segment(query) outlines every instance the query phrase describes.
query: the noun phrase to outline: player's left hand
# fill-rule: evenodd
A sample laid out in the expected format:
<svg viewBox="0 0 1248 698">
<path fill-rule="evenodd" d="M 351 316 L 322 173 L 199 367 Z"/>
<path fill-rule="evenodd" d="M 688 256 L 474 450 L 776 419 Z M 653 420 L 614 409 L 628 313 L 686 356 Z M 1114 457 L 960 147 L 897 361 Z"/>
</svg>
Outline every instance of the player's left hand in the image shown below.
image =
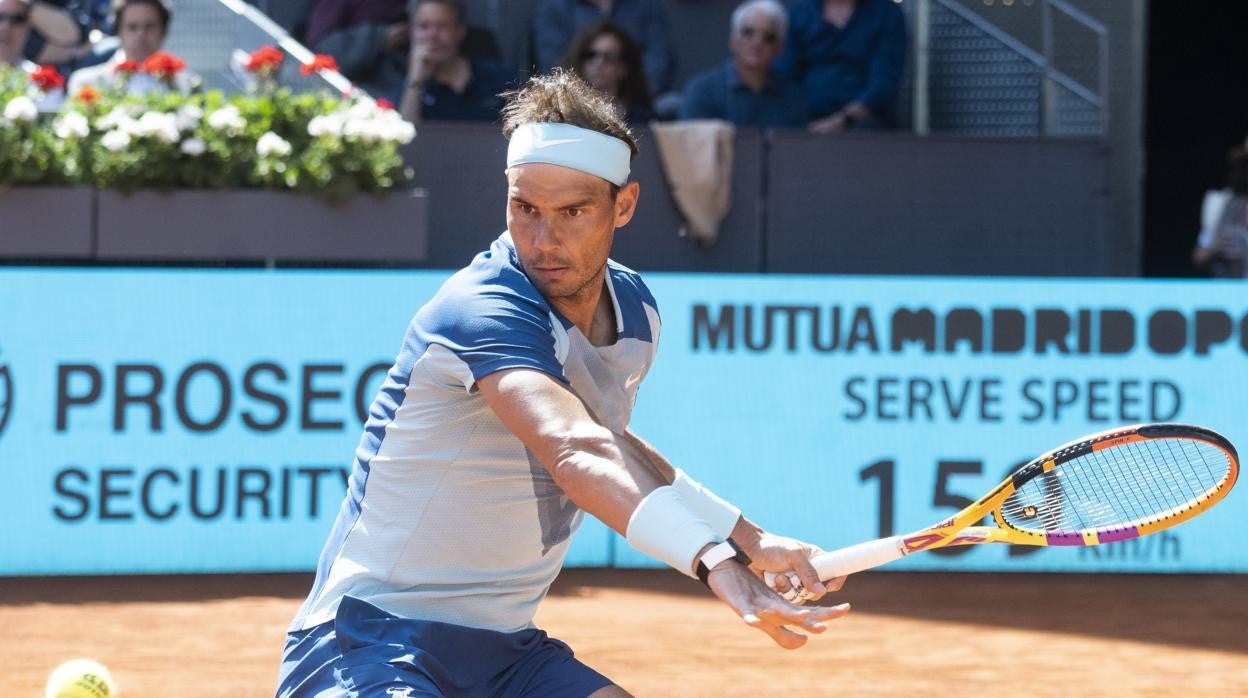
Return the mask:
<svg viewBox="0 0 1248 698">
<path fill-rule="evenodd" d="M 826 622 L 842 617 L 851 610 L 848 603 L 827 607 L 804 607 L 780 598 L 749 570 L 734 560 L 727 560 L 710 571 L 707 582 L 712 592 L 725 603 L 729 604 L 745 623 L 766 633 L 779 645 L 787 649 L 795 649 L 806 644 L 808 634 L 818 634 L 826 631 Z"/>
<path fill-rule="evenodd" d="M 795 539 L 760 531 L 756 544 L 745 548 L 751 559 L 751 568 L 760 576 L 765 572 L 777 573 L 775 591 L 790 596 L 791 580 L 795 577 L 804 593 L 801 601 L 816 601 L 829 592 L 840 590 L 844 577 L 822 582 L 810 562 L 811 558 L 823 551 L 818 547 Z"/>
</svg>

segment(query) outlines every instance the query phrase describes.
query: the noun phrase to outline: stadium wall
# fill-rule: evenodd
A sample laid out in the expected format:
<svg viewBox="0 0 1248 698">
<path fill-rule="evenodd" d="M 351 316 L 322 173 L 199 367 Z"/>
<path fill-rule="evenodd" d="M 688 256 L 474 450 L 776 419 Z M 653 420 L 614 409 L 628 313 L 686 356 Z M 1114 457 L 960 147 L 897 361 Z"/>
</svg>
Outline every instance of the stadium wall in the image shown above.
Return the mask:
<svg viewBox="0 0 1248 698">
<path fill-rule="evenodd" d="M 734 140 L 730 209 L 714 245 L 702 246 L 680 235 L 684 220 L 671 197 L 653 137 L 644 131 L 632 172 L 644 191 L 636 218 L 617 237 L 616 255 L 623 263 L 648 271 L 766 272 L 1055 276 L 1108 276 L 1121 274 L 1123 260 L 1139 253 L 1112 229 L 1108 148 L 1095 141 L 924 137 L 901 134 L 869 134 L 826 139 L 795 131 L 774 132 L 740 129 Z M 141 192 L 133 196 L 82 189 L 14 189 L 0 194 L 0 260 L 229 264 L 286 263 L 450 269 L 461 267 L 505 227 L 504 138 L 489 125 L 427 124 L 404 154 L 414 170 L 417 190 L 379 199 L 359 197 L 337 208 L 308 197 L 274 192 Z"/>
</svg>

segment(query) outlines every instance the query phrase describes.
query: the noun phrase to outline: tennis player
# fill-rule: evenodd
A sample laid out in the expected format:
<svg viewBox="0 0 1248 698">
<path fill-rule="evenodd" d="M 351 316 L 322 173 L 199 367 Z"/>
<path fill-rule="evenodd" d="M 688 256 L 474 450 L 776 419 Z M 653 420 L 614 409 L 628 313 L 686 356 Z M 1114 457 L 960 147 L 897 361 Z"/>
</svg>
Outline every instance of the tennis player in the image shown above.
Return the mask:
<svg viewBox="0 0 1248 698">
<path fill-rule="evenodd" d="M 627 537 L 630 545 L 703 582 L 749 624 L 762 630 L 784 648 L 797 648 L 849 607 L 806 607 L 790 602 L 763 584 L 757 574 L 770 570 L 800 580 L 801 598 L 817 598 L 841 582 L 821 584 L 808 559 L 819 551 L 810 545 L 762 531 L 731 505 L 674 467 L 627 428 L 637 389 L 654 359 L 660 324 L 655 301 L 638 275 L 608 259 L 614 232 L 633 217 L 640 188 L 628 178 L 637 143 L 611 103 L 570 72 L 535 77 L 511 97 L 503 115 L 507 150 L 507 230 L 415 314 L 393 367 L 374 402 L 356 455 L 345 501 L 322 553 L 313 588 L 290 628 L 280 674 L 278 696 L 627 696 L 613 681 L 577 661 L 569 647 L 533 626 L 535 610 L 560 570 L 571 537 L 587 511 Z"/>
</svg>

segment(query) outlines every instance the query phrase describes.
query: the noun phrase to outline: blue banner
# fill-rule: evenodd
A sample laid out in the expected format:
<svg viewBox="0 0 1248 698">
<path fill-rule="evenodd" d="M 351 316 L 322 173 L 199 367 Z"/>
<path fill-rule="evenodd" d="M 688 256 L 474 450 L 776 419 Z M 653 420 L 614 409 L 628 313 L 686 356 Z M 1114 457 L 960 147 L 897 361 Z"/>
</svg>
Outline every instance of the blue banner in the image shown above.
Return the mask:
<svg viewBox="0 0 1248 698">
<path fill-rule="evenodd" d="M 830 548 L 928 526 L 980 496 L 1017 465 L 1074 437 L 1126 423 L 1173 420 L 1206 425 L 1246 445 L 1238 398 L 1248 385 L 1248 288 L 1233 283 L 1094 280 L 879 278 L 649 274 L 665 322 L 657 364 L 642 387 L 632 427 L 677 463 L 767 528 Z M 368 404 L 391 362 L 411 316 L 447 276 L 446 272 L 9 270 L 0 270 L 0 466 L 10 487 L 0 544 L 0 575 L 311 570 L 335 514 Z M 1212 511 L 1175 529 L 1133 541 L 1086 549 L 1030 549 L 984 546 L 910 556 L 889 568 L 1030 571 L 1248 572 L 1248 549 L 1227 533 L 1248 524 L 1244 493 L 1235 491 Z M 569 565 L 653 565 L 595 521 L 587 521 L 571 549 Z"/>
</svg>

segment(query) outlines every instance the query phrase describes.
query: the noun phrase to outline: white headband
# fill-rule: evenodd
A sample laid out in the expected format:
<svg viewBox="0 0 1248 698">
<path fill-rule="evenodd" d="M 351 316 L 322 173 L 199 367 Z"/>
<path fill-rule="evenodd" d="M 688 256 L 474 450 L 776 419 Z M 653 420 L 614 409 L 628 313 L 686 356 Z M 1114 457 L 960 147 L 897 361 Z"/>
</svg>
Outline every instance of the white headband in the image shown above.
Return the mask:
<svg viewBox="0 0 1248 698">
<path fill-rule="evenodd" d="M 528 123 L 517 127 L 511 135 L 507 158 L 507 167 L 528 163 L 546 163 L 566 167 L 597 176 L 620 187 L 627 183 L 630 171 L 631 148 L 623 140 L 595 131 L 563 123 Z"/>
</svg>

